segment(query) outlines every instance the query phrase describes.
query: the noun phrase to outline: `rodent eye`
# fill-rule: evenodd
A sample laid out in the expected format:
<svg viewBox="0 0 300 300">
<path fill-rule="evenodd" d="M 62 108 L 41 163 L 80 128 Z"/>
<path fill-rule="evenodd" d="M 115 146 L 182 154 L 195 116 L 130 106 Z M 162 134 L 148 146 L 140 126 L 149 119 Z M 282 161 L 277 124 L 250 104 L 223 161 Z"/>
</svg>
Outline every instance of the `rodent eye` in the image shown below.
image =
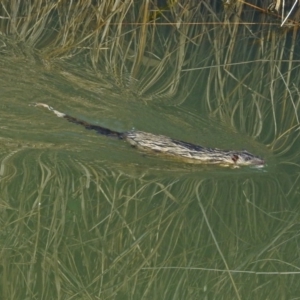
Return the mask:
<svg viewBox="0 0 300 300">
<path fill-rule="evenodd" d="M 236 163 L 239 158 L 240 157 L 236 154 L 233 154 L 235 155 L 231 155 L 233 156 L 231 157 L 234 163 L 235 162 Z"/>
</svg>

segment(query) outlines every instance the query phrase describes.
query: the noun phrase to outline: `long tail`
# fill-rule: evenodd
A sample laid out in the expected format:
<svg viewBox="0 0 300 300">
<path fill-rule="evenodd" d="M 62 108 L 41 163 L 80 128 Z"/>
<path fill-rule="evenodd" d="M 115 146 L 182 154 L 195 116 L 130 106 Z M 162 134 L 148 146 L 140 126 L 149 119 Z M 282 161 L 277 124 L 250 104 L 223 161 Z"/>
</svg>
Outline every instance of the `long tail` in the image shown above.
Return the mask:
<svg viewBox="0 0 300 300">
<path fill-rule="evenodd" d="M 42 103 L 35 103 L 31 105 L 38 107 L 36 106 L 39 106 L 44 107 L 51 111 L 58 117 L 67 119 L 70 122 L 84 126 L 86 129 L 90 130 L 94 130 L 98 133 L 104 135 L 112 137 L 116 137 L 120 139 L 123 139 L 124 133 L 119 132 L 111 130 L 110 129 L 95 125 L 89 123 L 66 114 L 58 111 L 46 104 Z"/>
</svg>

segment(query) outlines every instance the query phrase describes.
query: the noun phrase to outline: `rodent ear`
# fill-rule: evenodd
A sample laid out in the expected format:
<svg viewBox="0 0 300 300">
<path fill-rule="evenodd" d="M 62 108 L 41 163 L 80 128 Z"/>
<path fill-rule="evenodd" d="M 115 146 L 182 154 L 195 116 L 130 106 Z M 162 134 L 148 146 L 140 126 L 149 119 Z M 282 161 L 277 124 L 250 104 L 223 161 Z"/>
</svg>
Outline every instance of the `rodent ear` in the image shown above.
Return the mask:
<svg viewBox="0 0 300 300">
<path fill-rule="evenodd" d="M 237 154 L 233 154 L 231 158 L 235 164 L 238 160 L 239 158 L 239 156 Z"/>
</svg>

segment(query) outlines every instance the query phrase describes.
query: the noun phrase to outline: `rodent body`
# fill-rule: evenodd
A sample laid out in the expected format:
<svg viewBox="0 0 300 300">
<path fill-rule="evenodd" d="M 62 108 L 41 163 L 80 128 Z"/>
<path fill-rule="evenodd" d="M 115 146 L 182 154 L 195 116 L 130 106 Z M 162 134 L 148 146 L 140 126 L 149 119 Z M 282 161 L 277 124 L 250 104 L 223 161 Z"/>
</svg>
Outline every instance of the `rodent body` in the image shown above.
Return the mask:
<svg viewBox="0 0 300 300">
<path fill-rule="evenodd" d="M 222 150 L 215 148 L 209 148 L 177 140 L 166 136 L 153 134 L 141 131 L 135 131 L 135 130 L 124 132 L 118 132 L 96 125 L 91 124 L 60 112 L 54 109 L 49 105 L 41 103 L 35 103 L 34 106 L 41 106 L 47 108 L 58 116 L 66 119 L 70 122 L 84 126 L 86 129 L 93 130 L 100 134 L 125 140 L 132 146 L 144 151 L 158 153 L 181 160 L 188 163 L 209 164 L 237 167 L 244 166 L 248 166 L 263 167 L 265 163 L 263 159 L 246 151 Z"/>
</svg>

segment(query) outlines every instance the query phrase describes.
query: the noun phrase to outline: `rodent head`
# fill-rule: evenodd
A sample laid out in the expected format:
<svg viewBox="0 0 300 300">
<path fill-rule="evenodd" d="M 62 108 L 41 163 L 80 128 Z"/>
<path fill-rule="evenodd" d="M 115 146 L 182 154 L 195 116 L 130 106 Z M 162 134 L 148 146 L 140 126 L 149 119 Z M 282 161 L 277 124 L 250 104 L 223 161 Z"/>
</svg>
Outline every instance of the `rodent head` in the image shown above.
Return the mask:
<svg viewBox="0 0 300 300">
<path fill-rule="evenodd" d="M 234 151 L 230 152 L 231 165 L 232 164 L 238 166 L 252 166 L 260 168 L 264 166 L 265 165 L 265 161 L 261 158 L 252 154 L 245 150 L 243 151 Z"/>
</svg>

